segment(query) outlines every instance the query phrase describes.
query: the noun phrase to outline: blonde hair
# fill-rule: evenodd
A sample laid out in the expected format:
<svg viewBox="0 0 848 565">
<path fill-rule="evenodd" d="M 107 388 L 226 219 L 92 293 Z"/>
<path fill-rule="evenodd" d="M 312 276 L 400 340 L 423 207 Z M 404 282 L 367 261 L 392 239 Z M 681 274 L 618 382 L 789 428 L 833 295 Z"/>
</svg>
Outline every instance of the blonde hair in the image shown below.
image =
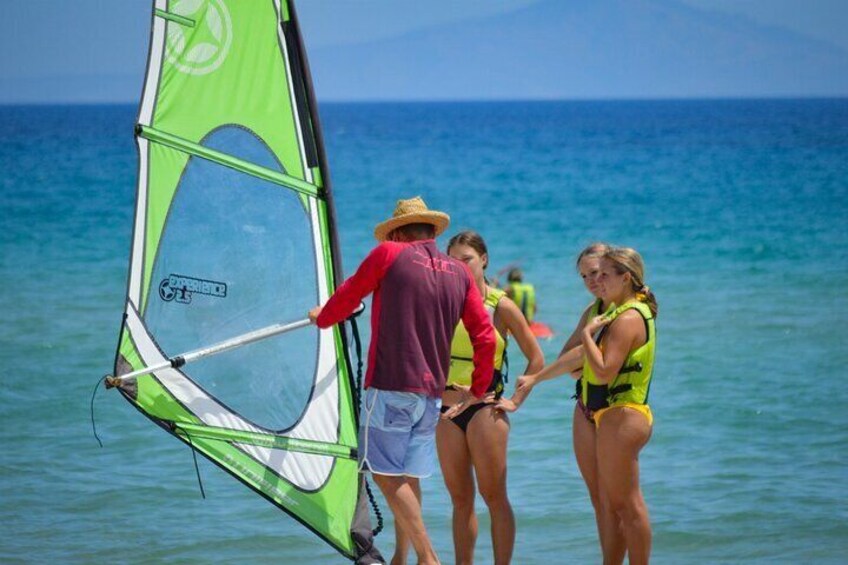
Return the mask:
<svg viewBox="0 0 848 565">
<path fill-rule="evenodd" d="M 612 246 L 603 242 L 593 242 L 581 251 L 577 258 L 576 263 L 578 270 L 582 259 L 588 257 L 599 258 L 603 257 L 606 252 L 610 250 Z"/>
<path fill-rule="evenodd" d="M 602 258 L 610 261 L 618 274 L 630 273 L 632 289 L 635 292 L 637 300 L 646 303 L 655 317 L 658 315 L 658 304 L 655 295 L 645 283 L 645 269 L 643 260 L 641 256 L 635 249 L 627 247 L 609 247 L 606 252 L 602 255 Z"/>
</svg>

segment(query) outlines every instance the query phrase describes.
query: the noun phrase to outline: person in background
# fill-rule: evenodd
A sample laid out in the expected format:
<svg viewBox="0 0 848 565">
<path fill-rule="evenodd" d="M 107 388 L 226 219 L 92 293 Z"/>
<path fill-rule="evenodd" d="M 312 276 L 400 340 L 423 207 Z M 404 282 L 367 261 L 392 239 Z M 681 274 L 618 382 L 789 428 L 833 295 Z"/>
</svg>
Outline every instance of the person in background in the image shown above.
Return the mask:
<svg viewBox="0 0 848 565">
<path fill-rule="evenodd" d="M 508 272 L 507 279 L 507 285 L 505 288 L 507 296 L 513 300 L 518 306 L 528 323 L 532 323 L 537 310 L 535 289 L 533 285 L 523 281 L 523 273 L 520 268 L 514 267 Z"/>
<path fill-rule="evenodd" d="M 379 243 L 363 261 L 355 273 L 339 287 L 323 307 L 315 307 L 308 315 L 320 328 L 327 328 L 348 318 L 366 295 L 373 293 L 370 343 L 364 393 L 359 444 L 361 467 L 371 473 L 393 513 L 398 538 L 408 538 L 416 551 L 418 563 L 430 565 L 439 563 L 422 518 L 420 479 L 432 474 L 435 456 L 435 434 L 442 394 L 449 368 L 451 340 L 460 319 L 467 329 L 472 346 L 473 366 L 470 393 L 477 398 L 484 396 L 494 373 L 495 338 L 494 330 L 473 277 L 467 266 L 439 251 L 434 239 L 449 226 L 449 215 L 428 209 L 421 197 L 398 201 L 392 217 L 376 226 L 374 234 Z M 397 547 L 393 564 L 405 563 L 405 555 L 399 556 Z"/>
</svg>

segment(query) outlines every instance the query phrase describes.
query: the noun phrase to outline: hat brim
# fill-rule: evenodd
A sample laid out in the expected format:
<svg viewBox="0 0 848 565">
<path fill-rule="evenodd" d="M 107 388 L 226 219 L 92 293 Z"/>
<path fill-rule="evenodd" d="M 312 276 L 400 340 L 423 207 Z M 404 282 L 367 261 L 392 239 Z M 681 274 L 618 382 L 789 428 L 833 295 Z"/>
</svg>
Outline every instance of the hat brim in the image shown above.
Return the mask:
<svg viewBox="0 0 848 565">
<path fill-rule="evenodd" d="M 418 212 L 396 216 L 377 225 L 374 231 L 375 238 L 379 241 L 385 241 L 389 233 L 398 228 L 408 224 L 423 223 L 435 226 L 435 235 L 438 236 L 446 230 L 450 223 L 450 219 L 449 215 L 442 212 L 434 211 L 429 211 L 425 212 Z"/>
</svg>

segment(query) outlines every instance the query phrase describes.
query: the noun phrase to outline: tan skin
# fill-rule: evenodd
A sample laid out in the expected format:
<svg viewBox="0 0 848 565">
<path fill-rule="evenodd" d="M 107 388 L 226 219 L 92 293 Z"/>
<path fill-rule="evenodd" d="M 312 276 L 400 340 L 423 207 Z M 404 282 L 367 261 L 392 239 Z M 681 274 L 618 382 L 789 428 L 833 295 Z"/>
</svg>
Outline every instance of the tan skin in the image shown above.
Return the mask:
<svg viewBox="0 0 848 565">
<path fill-rule="evenodd" d="M 638 454 L 651 437 L 651 425 L 643 414 L 624 405 L 609 409 L 600 420 L 597 430 L 597 459 L 600 488 L 609 510 L 606 515 L 608 537 L 602 540 L 605 563 L 621 563 L 624 559 L 617 554 L 619 546 L 625 546 L 630 563 L 634 565 L 647 564 L 649 560 L 652 534 L 648 512 L 639 484 Z M 580 334 L 587 361 L 600 381 L 608 383 L 614 379 L 630 352 L 645 344 L 647 339 L 644 322 L 637 312 L 629 310 L 618 316 L 612 324 L 606 316 L 599 316 L 589 321 Z M 631 273 L 617 273 L 612 262 L 603 259 L 599 279 L 601 299 L 608 303 L 623 304 L 636 299 Z M 607 323 L 609 328 L 602 342 L 603 351 L 594 343 L 593 334 Z M 620 522 L 621 528 L 615 528 L 616 522 Z"/>
<path fill-rule="evenodd" d="M 577 464 L 588 491 L 593 508 L 602 549 L 607 546 L 611 562 L 621 562 L 625 554 L 625 544 L 615 544 L 614 540 L 620 539 L 620 522 L 608 516 L 610 512 L 609 504 L 604 503 L 605 498 L 602 494 L 598 474 L 597 451 L 597 437 L 595 424 L 587 419 L 580 407 L 575 403 L 572 420 L 572 436 L 574 453 Z M 601 271 L 601 258 L 589 255 L 582 257 L 578 265 L 578 271 L 588 291 L 596 298 L 600 298 L 600 289 L 599 278 Z M 582 331 L 587 323 L 591 304 L 584 311 L 577 325 L 561 350 L 560 356 L 577 347 L 582 349 L 581 338 Z M 601 300 L 600 312 L 605 311 L 610 303 Z M 572 377 L 579 378 L 582 374 L 582 368 L 572 373 Z M 613 533 L 607 533 L 612 527 Z"/>
<path fill-rule="evenodd" d="M 445 390 L 442 397 L 443 405 L 450 408 L 437 426 L 436 439 L 442 473 L 453 504 L 452 520 L 455 555 L 455 563 L 463 565 L 473 563 L 474 548 L 478 531 L 478 523 L 474 508 L 475 492 L 479 491 L 489 509 L 495 565 L 509 564 L 512 557 L 515 535 L 515 520 L 506 489 L 508 435 L 510 426 L 508 416 L 493 405 L 480 409 L 472 418 L 465 433 L 450 420 L 471 405 L 482 401 L 493 402 L 491 395 L 484 400 L 472 398 L 466 387 L 459 390 Z M 503 336 L 512 334 L 528 362 L 527 371 L 539 370 L 544 364 L 543 354 L 520 309 L 511 300 L 500 300 L 494 315 L 494 327 Z M 483 296 L 496 288 L 485 285 L 484 270 L 488 262 L 488 256 L 463 243 L 450 247 L 449 255 L 467 264 Z M 407 542 L 402 535 L 398 538 L 392 565 L 405 564 Z"/>
<path fill-rule="evenodd" d="M 574 453 L 578 466 L 587 488 L 593 507 L 602 550 L 604 554 L 606 563 L 622 563 L 627 549 L 623 539 L 621 522 L 613 511 L 601 484 L 599 474 L 597 429 L 594 424 L 586 418 L 579 406 L 575 404 L 572 429 Z M 537 374 L 529 374 L 519 378 L 517 387 L 519 391 L 527 389 L 527 395 L 536 384 L 569 371 L 574 379 L 579 379 L 582 373 L 583 352 L 582 339 L 583 331 L 587 325 L 591 304 L 584 311 L 576 327 L 562 348 L 557 360 Z M 582 258 L 578 265 L 579 273 L 588 291 L 597 298 L 601 298 L 601 311 L 605 311 L 611 302 L 602 298 L 601 272 L 601 258 L 589 255 Z"/>
<path fill-rule="evenodd" d="M 423 520 L 422 514 L 421 491 L 419 481 L 416 477 L 383 475 L 376 473 L 372 473 L 372 477 L 382 492 L 394 516 L 396 531 L 404 531 L 407 547 L 411 543 L 417 555 L 419 565 L 439 565 L 439 560 L 427 533 Z M 407 237 L 399 230 L 395 230 L 389 234 L 388 240 L 397 241 L 410 241 L 416 239 Z M 314 324 L 321 311 L 321 306 L 311 309 L 308 316 Z"/>
</svg>

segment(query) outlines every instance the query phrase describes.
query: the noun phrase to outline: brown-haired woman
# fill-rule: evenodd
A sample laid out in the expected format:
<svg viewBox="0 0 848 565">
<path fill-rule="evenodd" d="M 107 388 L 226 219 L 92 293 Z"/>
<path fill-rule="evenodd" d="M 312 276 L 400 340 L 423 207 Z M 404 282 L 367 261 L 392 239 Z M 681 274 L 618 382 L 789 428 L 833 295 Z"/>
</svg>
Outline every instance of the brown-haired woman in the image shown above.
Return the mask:
<svg viewBox="0 0 848 565">
<path fill-rule="evenodd" d="M 444 414 L 453 418 L 441 420 L 437 428 L 437 445 L 443 476 L 453 504 L 453 533 L 456 564 L 472 563 L 478 527 L 474 506 L 475 490 L 479 491 L 489 509 L 495 565 L 510 563 L 515 537 L 515 520 L 507 494 L 507 444 L 510 425 L 508 416 L 490 403 L 469 403 L 469 396 L 462 390 L 469 385 L 472 366 L 468 335 L 460 322 L 452 343 L 450 370 L 442 400 Z M 467 264 L 480 290 L 496 330 L 497 344 L 495 371 L 490 389 L 496 398 L 501 395 L 504 385 L 501 371 L 505 370 L 506 344 L 509 335 L 514 336 L 527 362 L 526 372 L 539 371 L 544 364 L 543 353 L 518 306 L 506 297 L 504 290 L 488 285 L 484 274 L 489 261 L 486 244 L 480 235 L 468 230 L 453 236 L 448 245 L 448 255 Z"/>
</svg>

